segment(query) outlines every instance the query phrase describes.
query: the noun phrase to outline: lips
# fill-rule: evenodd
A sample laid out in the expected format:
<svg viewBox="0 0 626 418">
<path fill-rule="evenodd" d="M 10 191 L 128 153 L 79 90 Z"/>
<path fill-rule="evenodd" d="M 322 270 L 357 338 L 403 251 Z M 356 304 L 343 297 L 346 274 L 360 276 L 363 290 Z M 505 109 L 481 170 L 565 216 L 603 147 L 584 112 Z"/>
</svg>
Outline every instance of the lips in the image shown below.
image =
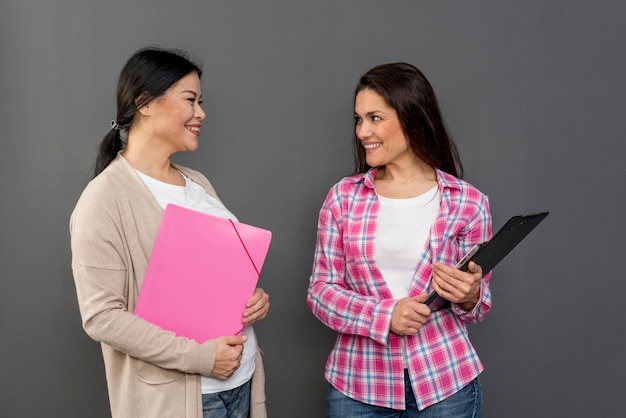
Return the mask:
<svg viewBox="0 0 626 418">
<path fill-rule="evenodd" d="M 364 143 L 362 144 L 366 152 L 372 152 L 378 148 L 382 146 L 382 144 L 380 143 Z"/>
<path fill-rule="evenodd" d="M 185 125 L 186 129 L 191 132 L 195 135 L 198 136 L 200 133 L 200 129 L 201 125 Z"/>
</svg>

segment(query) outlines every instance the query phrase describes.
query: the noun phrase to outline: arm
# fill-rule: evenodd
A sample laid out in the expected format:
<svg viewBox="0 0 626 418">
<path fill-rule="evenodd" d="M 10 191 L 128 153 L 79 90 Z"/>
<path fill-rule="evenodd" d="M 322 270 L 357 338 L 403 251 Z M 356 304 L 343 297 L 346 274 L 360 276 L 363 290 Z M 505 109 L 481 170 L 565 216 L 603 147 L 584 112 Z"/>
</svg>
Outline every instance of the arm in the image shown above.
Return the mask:
<svg viewBox="0 0 626 418">
<path fill-rule="evenodd" d="M 371 278 L 361 277 L 361 289 L 355 289 L 347 279 L 347 274 L 360 275 L 358 266 L 348 265 L 344 245 L 344 234 L 349 233 L 343 229 L 343 221 L 338 198 L 332 189 L 320 212 L 314 262 L 307 295 L 307 303 L 315 316 L 326 325 L 337 332 L 368 337 L 382 344 L 386 344 L 391 324 L 391 319 L 396 301 L 392 299 L 381 299 L 366 293 L 370 286 Z"/>
<path fill-rule="evenodd" d="M 124 283 L 126 279 L 126 271 L 111 270 L 82 265 L 74 263 L 73 268 L 78 300 L 84 329 L 89 336 L 96 341 L 107 344 L 116 350 L 166 369 L 176 369 L 184 372 L 210 375 L 215 364 L 217 347 L 215 340 L 210 340 L 202 344 L 177 336 L 172 332 L 166 331 L 136 316 L 126 309 L 127 300 L 123 295 Z"/>
<path fill-rule="evenodd" d="M 472 323 L 479 322 L 486 316 L 491 306 L 491 293 L 489 288 L 490 272 L 483 272 L 480 266 L 473 262 L 469 262 L 468 271 L 464 272 L 441 262 L 433 263 L 433 287 L 440 296 L 452 302 L 452 310 L 464 321 Z M 480 193 L 472 205 L 473 213 L 466 227 L 457 235 L 456 239 L 459 257 L 463 256 L 475 245 L 491 238 L 492 231 L 491 216 L 487 199 Z"/>
<path fill-rule="evenodd" d="M 138 282 L 145 269 L 147 262 L 146 250 L 138 246 L 139 240 L 129 238 L 123 225 L 135 225 L 122 221 L 121 211 L 114 205 L 103 205 L 97 199 L 87 199 L 78 205 L 71 222 L 72 265 L 83 326 L 88 335 L 97 341 L 105 343 L 116 350 L 166 369 L 174 369 L 189 373 L 197 373 L 209 376 L 213 373 L 224 374 L 235 365 L 242 337 L 210 340 L 202 344 L 176 335 L 135 316 L 131 311 L 135 301 L 126 298 L 135 298 L 139 290 Z M 150 219 L 149 213 L 144 217 Z"/>
</svg>

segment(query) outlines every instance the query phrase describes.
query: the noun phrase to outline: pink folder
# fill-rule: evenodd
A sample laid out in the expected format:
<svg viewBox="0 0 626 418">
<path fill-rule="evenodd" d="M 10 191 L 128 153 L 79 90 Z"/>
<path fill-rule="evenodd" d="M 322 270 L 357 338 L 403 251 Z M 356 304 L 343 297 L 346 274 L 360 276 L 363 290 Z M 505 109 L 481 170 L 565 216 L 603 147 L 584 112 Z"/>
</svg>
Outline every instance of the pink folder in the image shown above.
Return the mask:
<svg viewBox="0 0 626 418">
<path fill-rule="evenodd" d="M 225 335 L 236 335 L 243 329 L 242 314 L 245 309 L 245 302 L 253 295 L 271 240 L 271 231 L 170 204 L 166 208 L 150 259 L 134 313 L 139 316 L 167 330 L 199 342 Z"/>
</svg>

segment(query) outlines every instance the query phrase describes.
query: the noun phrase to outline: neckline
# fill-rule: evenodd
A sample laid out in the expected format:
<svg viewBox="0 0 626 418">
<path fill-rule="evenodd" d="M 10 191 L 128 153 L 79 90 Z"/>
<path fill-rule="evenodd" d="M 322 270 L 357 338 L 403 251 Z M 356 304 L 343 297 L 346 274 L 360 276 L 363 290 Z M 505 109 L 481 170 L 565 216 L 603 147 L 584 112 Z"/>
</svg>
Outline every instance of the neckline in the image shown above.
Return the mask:
<svg viewBox="0 0 626 418">
<path fill-rule="evenodd" d="M 186 176 L 179 170 L 178 171 L 183 178 L 185 182 L 185 186 L 171 184 L 171 183 L 164 182 L 148 175 L 136 169 L 134 169 L 137 174 L 145 181 L 149 182 L 157 186 L 167 188 L 171 190 L 176 190 L 185 189 L 189 184 L 189 178 Z"/>
<path fill-rule="evenodd" d="M 381 202 L 391 204 L 417 204 L 424 205 L 431 202 L 437 195 L 439 191 L 438 189 L 438 185 L 432 186 L 432 188 L 421 194 L 413 197 L 405 198 L 392 198 L 377 194 L 378 197 Z"/>
</svg>

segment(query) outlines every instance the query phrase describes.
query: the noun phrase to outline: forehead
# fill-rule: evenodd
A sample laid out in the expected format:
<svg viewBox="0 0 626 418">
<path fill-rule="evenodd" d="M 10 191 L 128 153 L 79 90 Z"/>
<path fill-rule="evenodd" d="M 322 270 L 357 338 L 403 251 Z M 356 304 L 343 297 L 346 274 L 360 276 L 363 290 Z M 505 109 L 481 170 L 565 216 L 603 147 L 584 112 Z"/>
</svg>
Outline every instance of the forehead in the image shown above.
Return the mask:
<svg viewBox="0 0 626 418">
<path fill-rule="evenodd" d="M 389 111 L 393 109 L 386 101 L 382 96 L 373 90 L 369 89 L 364 89 L 357 93 L 355 100 L 355 112 L 360 113 L 364 113 L 376 111 Z"/>
<path fill-rule="evenodd" d="M 199 75 L 195 72 L 193 72 L 183 77 L 170 87 L 170 92 L 183 92 L 188 91 L 193 92 L 197 94 L 201 94 L 201 85 Z"/>
</svg>

